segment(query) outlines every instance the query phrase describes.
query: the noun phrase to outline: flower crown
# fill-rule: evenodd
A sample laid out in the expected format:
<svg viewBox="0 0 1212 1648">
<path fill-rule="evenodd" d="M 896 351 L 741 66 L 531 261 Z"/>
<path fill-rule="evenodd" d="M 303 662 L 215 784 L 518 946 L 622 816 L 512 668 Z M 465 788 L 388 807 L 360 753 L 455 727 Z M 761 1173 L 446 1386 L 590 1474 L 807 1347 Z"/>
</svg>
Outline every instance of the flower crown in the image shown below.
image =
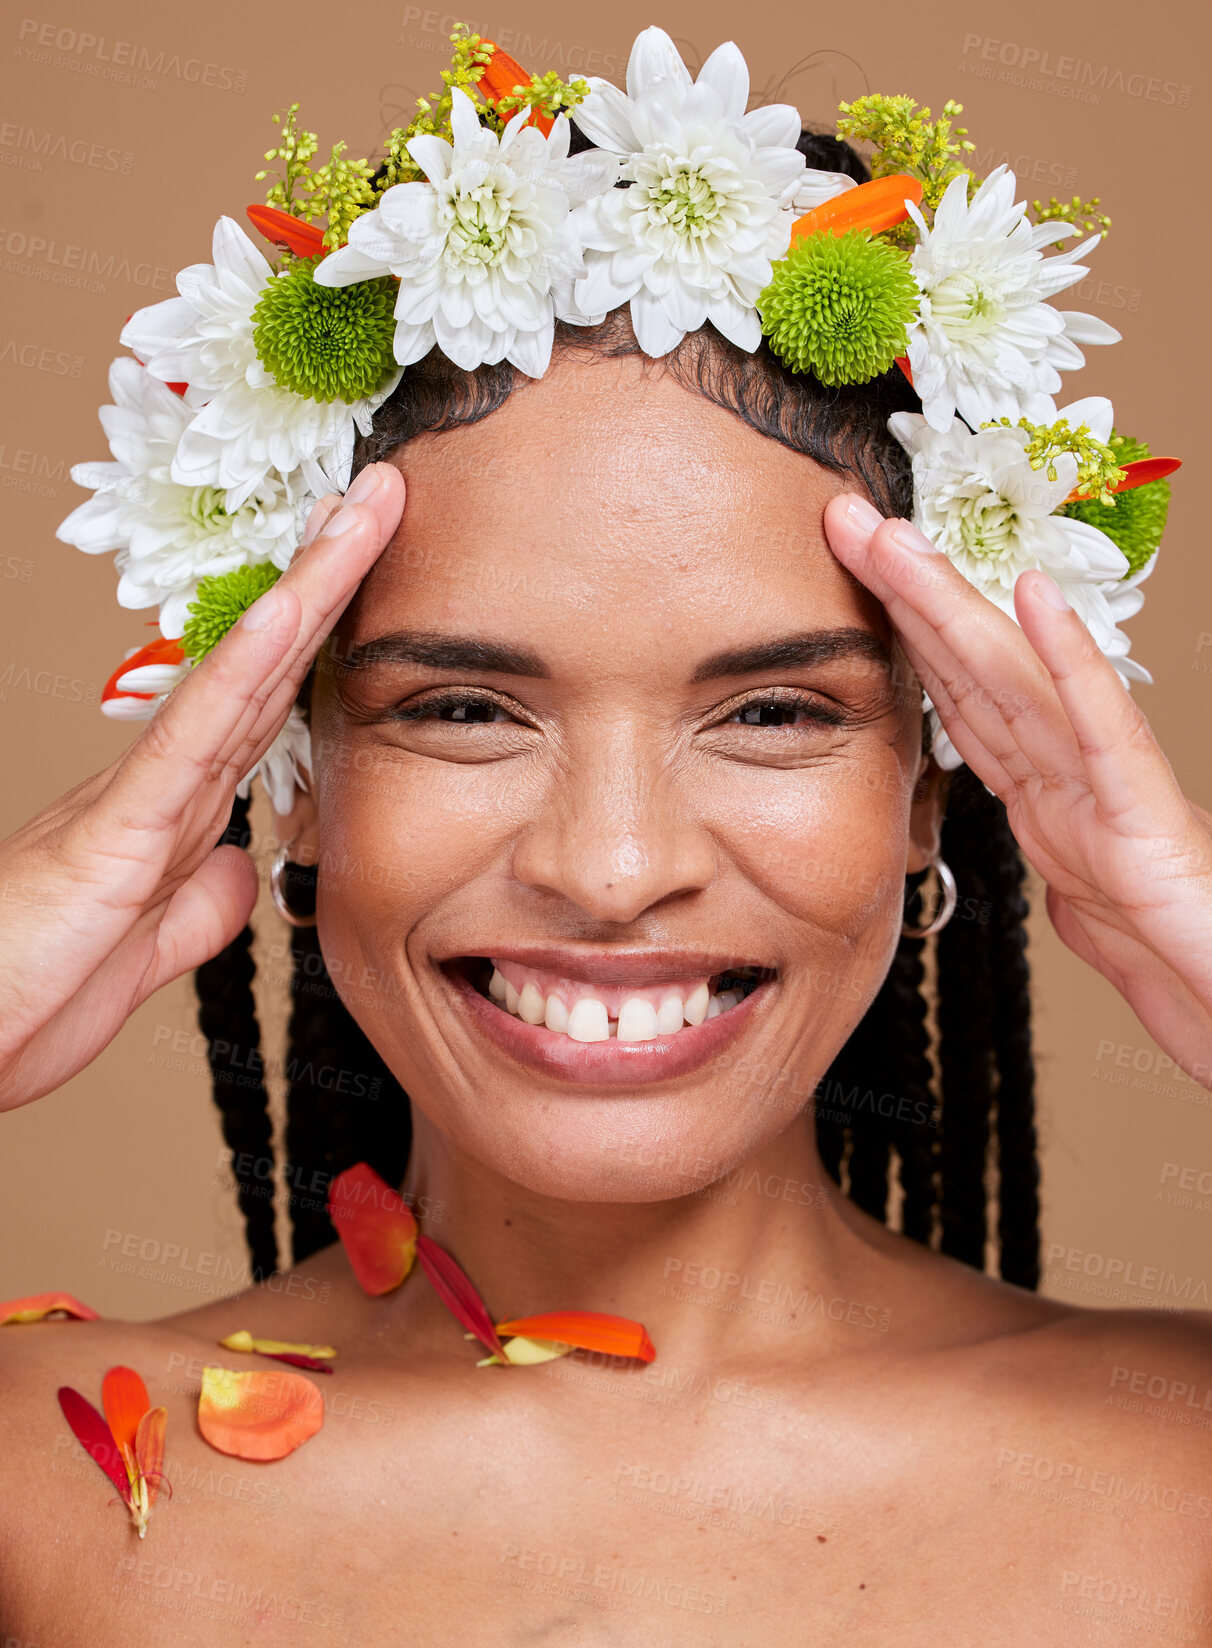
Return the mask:
<svg viewBox="0 0 1212 1648">
<path fill-rule="evenodd" d="M 1056 580 L 1124 681 L 1149 679 L 1117 626 L 1140 608 L 1165 523 L 1173 461 L 1114 431 L 1111 402 L 1099 396 L 1056 407 L 1061 371 L 1084 365 L 1083 347 L 1120 340 L 1104 321 L 1047 302 L 1088 273 L 1076 249 L 1043 252 L 1089 232 L 1083 256 L 1110 226 L 1097 201 L 1016 203 L 1017 178 L 1003 165 L 981 182 L 963 161 L 973 149 L 950 101 L 937 119 L 906 96 L 871 95 L 840 105 L 838 136 L 871 146 L 870 183 L 806 166 L 798 111 L 783 103 L 748 110 L 749 72 L 735 43 L 718 46 L 693 80 L 668 34 L 651 26 L 634 41 L 623 91 L 605 80 L 531 76 L 490 42 L 459 26 L 443 92 L 389 137 L 383 162 L 346 159 L 344 141 L 314 170 L 317 136 L 297 128 L 298 104 L 276 115 L 282 141 L 264 157 L 281 165 L 264 204 L 246 209 L 272 260 L 226 215 L 214 226 L 212 258 L 177 275 L 178 295 L 128 318 L 100 417 L 114 461 L 74 465 L 72 479 L 95 492 L 58 527 L 57 537 L 90 553 L 116 551 L 121 606 L 158 609 L 159 638 L 129 653 L 103 689 L 104 712 L 144 718 L 288 565 L 313 502 L 349 484 L 354 443 L 410 366 L 436 347 L 464 370 L 505 360 L 535 378 L 549 366 L 555 319 L 592 326 L 626 303 L 641 351 L 661 357 L 707 321 L 743 351 L 766 345 L 791 370 L 832 386 L 860 384 L 899 367 L 923 407 L 888 420 L 912 461 L 915 524 L 1011 618 L 1017 574 L 1041 566 Z M 295 710 L 256 770 L 283 813 L 309 756 L 307 727 Z M 946 769 L 961 763 L 926 696 L 933 754 Z M 570 155 L 569 111 L 592 146 Z"/>
</svg>

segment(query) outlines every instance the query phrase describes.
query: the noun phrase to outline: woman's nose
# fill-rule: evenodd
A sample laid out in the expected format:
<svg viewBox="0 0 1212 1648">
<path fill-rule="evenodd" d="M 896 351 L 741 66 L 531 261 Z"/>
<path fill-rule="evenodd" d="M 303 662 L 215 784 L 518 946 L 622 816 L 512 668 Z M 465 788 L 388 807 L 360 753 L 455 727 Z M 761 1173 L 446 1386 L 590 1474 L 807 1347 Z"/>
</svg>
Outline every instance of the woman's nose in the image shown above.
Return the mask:
<svg viewBox="0 0 1212 1648">
<path fill-rule="evenodd" d="M 592 752 L 580 752 L 570 760 L 543 800 L 541 810 L 515 843 L 513 875 L 528 888 L 563 898 L 597 921 L 621 924 L 633 922 L 654 904 L 709 887 L 717 872 L 716 844 L 693 810 L 693 799 L 659 756 L 642 750 L 633 730 L 618 727 L 611 733 L 599 733 Z"/>
</svg>

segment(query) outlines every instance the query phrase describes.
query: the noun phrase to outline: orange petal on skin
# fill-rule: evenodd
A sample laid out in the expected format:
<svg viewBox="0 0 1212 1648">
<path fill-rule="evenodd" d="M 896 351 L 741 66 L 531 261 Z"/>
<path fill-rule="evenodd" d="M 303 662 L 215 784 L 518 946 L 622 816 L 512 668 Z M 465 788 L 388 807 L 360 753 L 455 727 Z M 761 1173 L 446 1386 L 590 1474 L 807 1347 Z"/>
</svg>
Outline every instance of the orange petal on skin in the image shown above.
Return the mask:
<svg viewBox="0 0 1212 1648">
<path fill-rule="evenodd" d="M 655 1350 L 643 1325 L 632 1320 L 604 1313 L 580 1311 L 553 1311 L 496 1324 L 498 1334 L 554 1341 L 615 1356 L 630 1357 L 649 1362 L 655 1358 Z"/>
<path fill-rule="evenodd" d="M 204 1367 L 198 1407 L 198 1426 L 205 1440 L 219 1452 L 253 1462 L 284 1458 L 319 1430 L 323 1424 L 324 1404 L 318 1388 L 301 1375 L 283 1372 L 239 1372 L 224 1368 Z"/>
<path fill-rule="evenodd" d="M 62 1313 L 69 1317 L 81 1320 L 100 1320 L 99 1313 L 75 1299 L 71 1294 L 60 1292 L 49 1292 L 0 1303 L 0 1326 L 30 1323 L 43 1320 L 54 1313 Z"/>
<path fill-rule="evenodd" d="M 380 1296 L 399 1286 L 411 1270 L 416 1256 L 417 1221 L 400 1196 L 366 1163 L 359 1163 L 337 1176 L 330 1189 L 328 1211 L 360 1285 L 369 1296 Z"/>
<path fill-rule="evenodd" d="M 1114 494 L 1137 488 L 1167 477 L 1181 467 L 1182 460 L 1172 457 L 1157 456 L 1133 461 L 1123 466 L 1125 472 L 1121 481 L 1109 490 Z M 1096 494 L 1074 490 L 1065 501 L 1070 502 L 1087 500 Z"/>
<path fill-rule="evenodd" d="M 130 1470 L 134 1462 L 136 1437 L 140 1422 L 151 1406 L 144 1381 L 133 1369 L 118 1365 L 108 1370 L 103 1380 L 102 1395 L 104 1413 L 112 1435 Z"/>
<path fill-rule="evenodd" d="M 139 1471 L 146 1487 L 148 1509 L 155 1502 L 161 1483 L 164 1479 L 163 1468 L 167 1412 L 163 1406 L 147 1410 L 139 1422 L 135 1439 L 134 1452 Z"/>
<path fill-rule="evenodd" d="M 789 251 L 813 233 L 825 232 L 840 235 L 857 228 L 868 228 L 873 234 L 885 231 L 907 218 L 906 198 L 919 205 L 922 194 L 921 181 L 906 174 L 896 174 L 874 180 L 844 191 L 797 219 L 793 225 Z"/>
<path fill-rule="evenodd" d="M 307 258 L 325 255 L 328 249 L 324 245 L 321 229 L 277 208 L 254 204 L 246 207 L 246 214 L 256 229 L 271 243 L 285 247 L 299 256 Z"/>
</svg>

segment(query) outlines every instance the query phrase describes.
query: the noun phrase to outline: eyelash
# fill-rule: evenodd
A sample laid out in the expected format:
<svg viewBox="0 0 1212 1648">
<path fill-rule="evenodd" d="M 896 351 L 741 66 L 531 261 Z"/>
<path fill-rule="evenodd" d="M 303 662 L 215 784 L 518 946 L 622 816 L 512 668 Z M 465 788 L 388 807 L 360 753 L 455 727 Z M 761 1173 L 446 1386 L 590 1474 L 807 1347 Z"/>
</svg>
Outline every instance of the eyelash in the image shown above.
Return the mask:
<svg viewBox="0 0 1212 1648">
<path fill-rule="evenodd" d="M 830 709 L 819 700 L 799 693 L 790 693 L 785 696 L 771 695 L 753 698 L 735 707 L 726 720 L 716 725 L 738 724 L 731 720 L 732 716 L 775 707 L 781 710 L 792 710 L 818 725 L 837 727 L 845 726 L 850 718 L 840 708 Z M 450 691 L 418 702 L 400 706 L 390 712 L 388 719 L 415 723 L 432 718 L 439 719 L 441 711 L 466 709 L 470 706 L 480 706 L 496 710 L 504 710 L 505 706 L 489 696 L 461 691 Z M 757 730 L 788 730 L 786 723 L 751 723 L 741 723 Z M 492 725 L 488 720 L 455 722 L 452 716 L 446 724 L 465 725 Z"/>
</svg>

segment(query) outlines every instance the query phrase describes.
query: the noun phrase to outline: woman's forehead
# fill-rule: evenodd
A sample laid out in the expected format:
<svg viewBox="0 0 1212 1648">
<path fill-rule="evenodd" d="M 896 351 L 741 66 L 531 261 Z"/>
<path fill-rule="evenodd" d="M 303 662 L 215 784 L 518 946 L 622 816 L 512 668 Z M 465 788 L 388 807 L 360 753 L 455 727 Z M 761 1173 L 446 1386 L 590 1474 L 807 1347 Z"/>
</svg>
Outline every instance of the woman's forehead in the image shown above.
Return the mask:
<svg viewBox="0 0 1212 1648">
<path fill-rule="evenodd" d="M 821 518 L 826 500 L 854 483 L 747 427 L 738 417 L 661 373 L 643 372 L 633 357 L 615 361 L 560 361 L 545 378 L 516 391 L 502 407 L 478 423 L 411 441 L 392 455 L 409 489 L 400 528 L 361 591 L 355 616 L 359 629 L 397 609 L 437 616 L 449 608 L 490 616 L 497 604 L 531 603 L 564 620 L 593 616 L 601 626 L 644 616 L 718 623 L 737 607 L 778 612 L 783 603 L 835 609 L 836 618 L 862 610 L 864 592 L 828 551 Z"/>
</svg>

